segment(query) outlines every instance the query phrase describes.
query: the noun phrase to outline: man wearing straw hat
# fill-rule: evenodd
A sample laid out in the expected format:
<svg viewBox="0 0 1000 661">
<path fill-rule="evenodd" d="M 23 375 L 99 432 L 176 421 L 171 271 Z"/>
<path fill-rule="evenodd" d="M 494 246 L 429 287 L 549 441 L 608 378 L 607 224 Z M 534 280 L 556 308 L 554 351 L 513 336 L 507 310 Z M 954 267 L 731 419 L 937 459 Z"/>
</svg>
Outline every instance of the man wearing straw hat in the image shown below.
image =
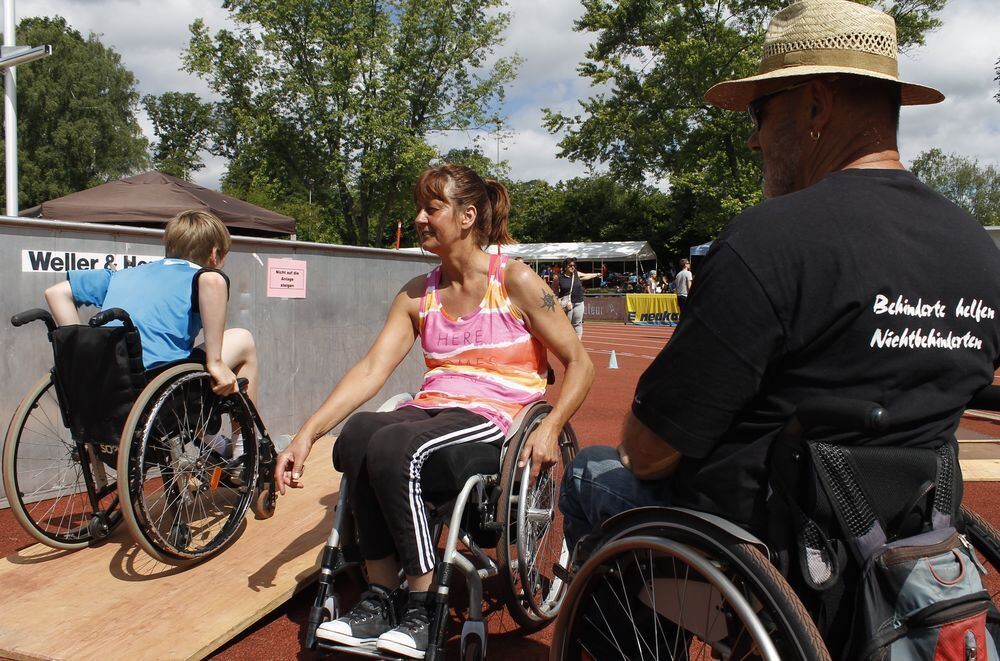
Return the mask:
<svg viewBox="0 0 1000 661">
<path fill-rule="evenodd" d="M 766 461 L 770 444 L 799 402 L 825 395 L 874 401 L 888 408 L 891 427 L 878 442 L 907 447 L 937 447 L 952 440 L 964 407 L 974 393 L 991 382 L 1000 361 L 1000 261 L 991 239 L 973 218 L 917 180 L 901 163 L 896 141 L 899 106 L 942 102 L 940 91 L 898 79 L 895 23 L 889 15 L 847 0 L 802 0 L 776 13 L 767 30 L 758 74 L 717 84 L 706 93 L 706 100 L 720 108 L 747 112 L 753 129 L 747 144 L 763 157 L 765 202 L 742 213 L 712 245 L 678 331 L 639 381 L 619 448 L 587 447 L 568 469 L 560 505 L 571 544 L 612 514 L 636 506 L 668 503 L 719 514 L 760 534 L 765 534 Z M 827 631 L 842 631 L 848 608 L 833 609 L 819 625 Z M 862 436 L 844 442 L 866 443 Z"/>
</svg>

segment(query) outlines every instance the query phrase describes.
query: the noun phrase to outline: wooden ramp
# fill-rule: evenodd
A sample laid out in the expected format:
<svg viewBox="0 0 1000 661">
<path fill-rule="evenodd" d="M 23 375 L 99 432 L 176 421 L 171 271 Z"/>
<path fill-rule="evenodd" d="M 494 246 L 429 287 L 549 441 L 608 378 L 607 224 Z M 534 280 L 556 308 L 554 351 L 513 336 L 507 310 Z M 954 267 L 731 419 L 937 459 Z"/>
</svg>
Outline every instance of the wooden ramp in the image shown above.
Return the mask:
<svg viewBox="0 0 1000 661">
<path fill-rule="evenodd" d="M 332 525 L 339 478 L 329 460 L 332 442 L 328 437 L 315 444 L 303 478 L 307 488 L 288 491 L 278 502 L 276 514 L 266 521 L 256 521 L 249 512 L 239 539 L 219 556 L 185 570 L 156 562 L 138 548 L 122 525 L 102 546 L 73 552 L 58 551 L 36 544 L 0 561 L 0 657 L 19 659 L 198 659 L 206 656 L 282 604 L 317 575 L 322 548 Z"/>
</svg>

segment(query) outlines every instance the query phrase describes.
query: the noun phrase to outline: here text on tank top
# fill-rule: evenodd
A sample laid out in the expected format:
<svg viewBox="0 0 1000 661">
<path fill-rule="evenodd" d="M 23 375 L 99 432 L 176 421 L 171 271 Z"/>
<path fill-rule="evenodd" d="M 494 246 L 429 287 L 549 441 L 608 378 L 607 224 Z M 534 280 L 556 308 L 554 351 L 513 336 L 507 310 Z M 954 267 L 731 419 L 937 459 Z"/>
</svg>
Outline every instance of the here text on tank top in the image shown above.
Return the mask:
<svg viewBox="0 0 1000 661">
<path fill-rule="evenodd" d="M 430 409 L 460 407 L 482 415 L 496 424 L 506 433 L 513 419 L 523 407 L 543 398 L 546 386 L 547 356 L 545 346 L 527 330 L 522 313 L 511 302 L 503 283 L 508 256 L 491 255 L 487 291 L 478 308 L 466 317 L 454 318 L 443 309 L 438 292 L 441 275 L 440 266 L 428 274 L 424 295 L 420 305 L 420 336 L 427 369 L 421 388 L 413 400 L 404 405 Z"/>
</svg>

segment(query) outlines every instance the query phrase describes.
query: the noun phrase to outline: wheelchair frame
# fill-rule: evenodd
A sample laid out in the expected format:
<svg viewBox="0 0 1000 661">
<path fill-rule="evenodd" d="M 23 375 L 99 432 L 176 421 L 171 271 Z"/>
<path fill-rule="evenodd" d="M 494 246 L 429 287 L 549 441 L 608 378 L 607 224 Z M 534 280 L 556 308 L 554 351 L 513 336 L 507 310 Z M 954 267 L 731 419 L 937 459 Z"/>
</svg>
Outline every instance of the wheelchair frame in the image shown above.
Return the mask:
<svg viewBox="0 0 1000 661">
<path fill-rule="evenodd" d="M 132 506 L 129 485 L 133 478 L 134 462 L 129 461 L 129 450 L 140 428 L 139 423 L 147 417 L 146 406 L 184 375 L 195 373 L 198 378 L 209 378 L 202 364 L 183 363 L 142 373 L 146 383 L 133 401 L 117 446 L 106 446 L 96 441 L 80 439 L 72 433 L 67 398 L 60 385 L 56 365 L 30 389 L 16 411 L 8 428 L 3 453 L 4 488 L 13 512 L 24 529 L 41 543 L 58 549 L 75 550 L 102 541 L 124 520 L 132 535 L 147 553 L 160 561 L 178 565 L 188 564 L 208 558 L 224 548 L 235 536 L 238 526 L 223 530 L 226 537 L 206 552 L 188 553 L 167 548 L 151 539 Z M 71 449 L 63 459 L 65 472 L 76 465 L 83 479 L 66 491 L 59 491 L 50 499 L 47 493 L 33 499 L 42 502 L 64 498 L 78 500 L 85 491 L 92 512 L 84 513 L 69 512 L 75 516 L 89 516 L 89 522 L 62 534 L 47 531 L 25 507 L 26 502 L 20 488 L 18 464 L 23 460 L 30 464 L 32 459 L 19 457 L 21 438 L 25 431 L 27 418 L 38 408 L 40 400 L 48 390 L 54 392 L 55 405 L 59 408 L 59 421 L 47 420 L 51 435 L 59 434 L 57 440 Z M 245 395 L 246 379 L 240 379 L 240 393 L 221 400 L 243 408 L 252 427 L 255 449 L 247 452 L 254 457 L 250 497 L 242 497 L 238 519 L 242 520 L 247 506 L 252 507 L 258 518 L 267 518 L 274 513 L 276 494 L 273 482 L 275 450 L 257 410 Z M 44 321 L 51 339 L 57 327 L 50 313 L 41 309 L 33 309 L 16 315 L 10 320 L 15 327 L 39 320 Z M 97 314 L 88 322 L 91 327 L 101 326 L 112 320 L 122 321 L 128 333 L 135 328 L 125 310 L 111 309 Z M 108 464 L 116 470 L 114 482 L 107 481 L 105 463 L 109 461 L 98 456 L 102 451 L 112 458 Z M 71 438 L 68 442 L 61 437 L 63 432 Z M 111 503 L 102 506 L 101 501 L 109 498 Z"/>
<path fill-rule="evenodd" d="M 468 615 L 463 624 L 460 646 L 462 659 L 482 659 L 486 657 L 487 635 L 483 609 L 483 580 L 504 574 L 503 558 L 493 559 L 473 540 L 473 534 L 461 525 L 471 507 L 478 507 L 482 530 L 500 532 L 497 549 L 512 540 L 506 539 L 512 525 L 517 527 L 518 559 L 507 561 L 504 599 L 510 609 L 522 609 L 521 617 L 515 617 L 525 628 L 536 629 L 546 625 L 556 616 L 566 587 L 557 575 L 549 585 L 542 579 L 543 603 L 538 605 L 533 595 L 519 595 L 512 573 L 515 561 L 520 571 L 521 559 L 527 555 L 523 546 L 526 498 L 531 470 L 530 462 L 518 470 L 514 462 L 522 444 L 537 424 L 552 408 L 546 402 L 539 402 L 524 409 L 515 421 L 502 445 L 499 472 L 491 474 L 476 474 L 469 476 L 455 498 L 442 505 L 431 503 L 432 538 L 438 540 L 447 519 L 448 532 L 443 553 L 435 571 L 431 635 L 425 659 L 443 659 L 448 612 L 449 581 L 456 570 L 464 577 L 468 590 Z M 332 587 L 336 575 L 362 562 L 355 544 L 344 545 L 353 535 L 346 484 L 342 479 L 333 527 L 323 554 L 317 595 L 311 611 L 306 636 L 307 647 L 377 658 L 394 659 L 401 658 L 372 648 L 341 645 L 317 636 L 318 625 L 341 616 L 339 600 Z M 517 520 L 512 522 L 498 511 L 505 501 L 513 502 L 499 492 L 507 465 L 520 474 L 518 480 L 506 480 L 511 487 L 518 485 Z M 560 436 L 560 450 L 564 463 L 571 461 L 577 449 L 577 440 L 568 423 Z M 380 407 L 379 411 L 391 410 L 410 396 L 395 396 Z M 568 550 L 563 540 L 559 564 L 565 566 L 568 559 Z M 553 501 L 548 525 L 554 526 L 557 503 Z M 459 542 L 468 551 L 471 559 L 460 551 Z M 496 502 L 491 502 L 490 493 L 497 493 Z M 533 617 L 527 618 L 523 611 L 529 611 Z M 549 468 L 550 474 L 558 468 Z"/>
</svg>

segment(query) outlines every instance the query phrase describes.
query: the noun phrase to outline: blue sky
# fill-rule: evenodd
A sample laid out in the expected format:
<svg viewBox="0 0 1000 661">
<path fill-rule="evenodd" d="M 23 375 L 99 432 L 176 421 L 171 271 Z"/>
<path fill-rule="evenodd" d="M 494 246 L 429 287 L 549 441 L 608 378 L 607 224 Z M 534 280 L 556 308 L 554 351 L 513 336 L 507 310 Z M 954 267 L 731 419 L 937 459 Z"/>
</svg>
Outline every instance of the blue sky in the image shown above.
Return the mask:
<svg viewBox="0 0 1000 661">
<path fill-rule="evenodd" d="M 941 17 L 945 26 L 928 36 L 926 46 L 901 56 L 901 77 L 942 89 L 948 100 L 937 106 L 904 109 L 901 116 L 900 149 L 905 163 L 932 146 L 1000 167 L 1000 104 L 992 98 L 998 89 L 993 65 L 1000 56 L 1000 8 L 997 0 L 950 0 Z M 592 93 L 589 82 L 575 74 L 591 35 L 572 32 L 573 21 L 583 13 L 579 0 L 510 0 L 509 8 L 513 15 L 505 43 L 498 50 L 499 55 L 517 53 L 525 60 L 518 78 L 508 91 L 506 134 L 499 154 L 510 163 L 513 179 L 541 178 L 552 182 L 586 174 L 586 166 L 556 158 L 558 137 L 549 134 L 541 124 L 543 106 L 575 114 L 578 101 Z M 196 92 L 208 98 L 205 82 L 179 70 L 180 52 L 188 40 L 188 25 L 200 16 L 212 30 L 227 26 L 227 15 L 217 0 L 36 0 L 29 3 L 22 0 L 16 5 L 18 18 L 30 15 L 61 15 L 83 34 L 93 32 L 122 55 L 123 64 L 137 74 L 140 94 L 170 91 Z M 432 139 L 441 148 L 470 147 L 478 137 L 488 155 L 496 154 L 495 135 L 452 132 Z M 200 184 L 215 188 L 226 164 L 216 158 L 194 177 Z M 140 120 L 147 135 L 153 136 L 149 122 L 143 115 Z"/>
</svg>

